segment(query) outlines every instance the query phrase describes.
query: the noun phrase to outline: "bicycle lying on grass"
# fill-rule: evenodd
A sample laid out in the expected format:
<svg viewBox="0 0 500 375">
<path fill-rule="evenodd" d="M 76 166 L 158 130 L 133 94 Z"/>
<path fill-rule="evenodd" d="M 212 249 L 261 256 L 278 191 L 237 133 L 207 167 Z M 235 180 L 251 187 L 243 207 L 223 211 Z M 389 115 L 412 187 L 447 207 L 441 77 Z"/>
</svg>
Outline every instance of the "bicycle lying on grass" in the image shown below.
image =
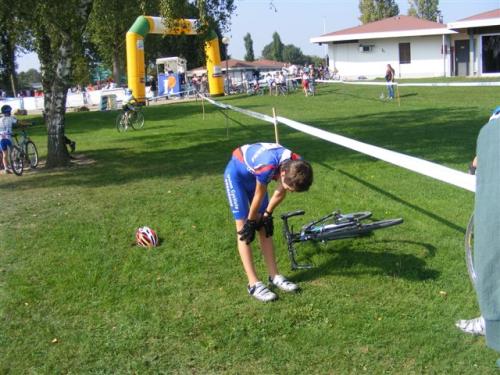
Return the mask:
<svg viewBox="0 0 500 375">
<path fill-rule="evenodd" d="M 25 126 L 19 126 L 20 134 L 16 133 L 12 134 L 12 146 L 9 147 L 9 157 L 11 166 L 13 173 L 19 176 L 23 174 L 25 163 L 31 167 L 29 168 L 36 168 L 38 165 L 38 151 L 33 141 L 28 136 Z"/>
<path fill-rule="evenodd" d="M 297 253 L 294 244 L 308 241 L 319 242 L 358 237 L 371 234 L 375 230 L 385 228 L 397 225 L 403 222 L 403 218 L 390 219 L 367 222 L 363 222 L 373 214 L 369 211 L 343 214 L 337 210 L 319 219 L 305 225 L 301 228 L 300 232 L 294 232 L 292 227 L 288 223 L 289 218 L 300 215 L 304 215 L 305 211 L 301 210 L 297 210 L 280 215 L 284 225 L 284 235 L 287 242 L 288 252 L 292 270 L 312 268 L 311 264 L 299 264 L 296 259 Z"/>
<path fill-rule="evenodd" d="M 138 130 L 144 127 L 144 117 L 141 106 L 136 105 L 131 109 L 124 110 L 122 109 L 116 118 L 116 126 L 118 131 L 121 132 L 127 131 L 130 126 L 135 130 Z"/>
</svg>

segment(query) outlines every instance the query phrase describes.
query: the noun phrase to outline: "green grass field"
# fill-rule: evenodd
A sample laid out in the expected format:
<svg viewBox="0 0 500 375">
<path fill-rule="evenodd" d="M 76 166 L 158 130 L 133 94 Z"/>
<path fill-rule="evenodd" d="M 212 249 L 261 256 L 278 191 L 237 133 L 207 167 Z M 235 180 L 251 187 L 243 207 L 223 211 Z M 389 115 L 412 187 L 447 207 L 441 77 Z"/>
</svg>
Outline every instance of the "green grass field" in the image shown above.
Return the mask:
<svg viewBox="0 0 500 375">
<path fill-rule="evenodd" d="M 225 197 L 222 174 L 232 150 L 239 144 L 275 140 L 272 125 L 232 112 L 224 113 L 207 104 L 203 120 L 201 102 L 192 102 L 146 107 L 144 130 L 118 133 L 114 126 L 115 112 L 68 113 L 67 134 L 77 142 L 77 156 L 87 162 L 67 169 L 27 171 L 24 176 L 0 175 L 1 212 L 0 223 L 0 374 L 128 373 L 203 374 L 221 373 L 240 374 L 494 374 L 497 354 L 486 347 L 484 338 L 465 335 L 453 326 L 456 319 L 476 317 L 479 313 L 475 295 L 466 272 L 463 241 L 466 226 L 473 207 L 473 194 L 281 126 L 279 141 L 313 163 L 316 181 L 307 194 L 291 194 L 277 210 L 275 243 L 280 270 L 303 289 L 298 295 L 283 295 L 276 303 L 262 304 L 247 296 L 246 281 L 236 249 L 234 225 Z M 280 115 L 365 142 L 465 171 L 474 154 L 477 134 L 498 102 L 500 88 L 401 88 L 401 105 L 377 99 L 384 87 L 331 85 L 319 87 L 316 97 L 305 98 L 299 91 L 287 97 L 228 97 L 226 103 L 268 114 L 274 106 Z M 316 264 L 312 270 L 290 271 L 279 213 L 304 208 L 306 215 L 294 221 L 298 227 L 335 209 L 346 211 L 371 210 L 376 218 L 403 217 L 406 223 L 366 238 L 300 246 L 299 260 Z M 146 224 L 157 230 L 162 242 L 158 248 L 147 250 L 134 246 L 135 229 Z M 45 158 L 46 134 L 40 118 L 30 133 Z M 255 258 L 260 275 L 266 279 L 262 258 L 256 245 Z"/>
</svg>

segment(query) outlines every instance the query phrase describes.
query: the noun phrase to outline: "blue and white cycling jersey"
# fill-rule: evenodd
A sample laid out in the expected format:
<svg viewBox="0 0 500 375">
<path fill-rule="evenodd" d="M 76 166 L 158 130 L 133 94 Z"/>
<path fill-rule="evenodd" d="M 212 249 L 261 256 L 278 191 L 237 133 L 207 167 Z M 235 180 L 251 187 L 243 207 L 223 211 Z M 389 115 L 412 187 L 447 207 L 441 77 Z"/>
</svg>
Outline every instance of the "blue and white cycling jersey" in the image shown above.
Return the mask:
<svg viewBox="0 0 500 375">
<path fill-rule="evenodd" d="M 248 217 L 249 209 L 249 205 L 254 196 L 257 182 L 266 185 L 273 179 L 278 179 L 279 175 L 279 167 L 282 162 L 290 159 L 295 160 L 301 158 L 279 144 L 271 143 L 257 143 L 242 146 L 233 151 L 232 157 L 225 170 L 224 177 L 227 196 L 233 215 L 236 220 L 245 219 Z M 266 192 L 258 212 L 263 214 L 268 204 L 269 198 Z"/>
<path fill-rule="evenodd" d="M 4 117 L 0 117 L 0 139 L 5 139 L 9 140 L 11 139 L 12 131 L 13 126 L 17 124 L 17 120 L 16 117 L 12 116 L 2 116 Z"/>
<path fill-rule="evenodd" d="M 249 145 L 244 145 L 236 149 L 233 153 L 233 157 L 245 165 L 248 172 L 255 176 L 259 182 L 266 185 L 273 179 L 277 179 L 277 173 L 279 169 L 279 165 L 284 161 L 290 159 L 294 160 L 301 158 L 296 154 L 292 153 L 291 151 L 276 143 L 256 143 Z"/>
</svg>

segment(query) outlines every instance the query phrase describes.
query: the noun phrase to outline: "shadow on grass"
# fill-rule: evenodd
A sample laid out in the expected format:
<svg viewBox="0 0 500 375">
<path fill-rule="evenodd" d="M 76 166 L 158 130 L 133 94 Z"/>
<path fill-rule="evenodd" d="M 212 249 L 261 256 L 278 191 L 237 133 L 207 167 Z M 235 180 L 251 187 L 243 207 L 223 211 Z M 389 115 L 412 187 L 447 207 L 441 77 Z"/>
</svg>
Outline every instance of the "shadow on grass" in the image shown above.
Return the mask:
<svg viewBox="0 0 500 375">
<path fill-rule="evenodd" d="M 238 145 L 258 141 L 274 141 L 272 125 L 263 126 L 261 121 L 228 111 L 228 129 L 224 123 L 224 115 L 214 106 L 205 106 L 206 115 L 213 116 L 205 123 L 182 127 L 183 119 L 201 118 L 201 103 L 190 103 L 148 107 L 144 109 L 147 121 L 144 130 L 109 137 L 114 131 L 114 122 L 117 112 L 96 112 L 72 113 L 67 115 L 68 131 L 71 136 L 105 130 L 110 140 L 108 148 L 77 150 L 97 162 L 91 166 L 65 169 L 53 174 L 48 171 L 39 172 L 24 181 L 20 179 L 12 183 L 2 184 L 1 188 L 27 189 L 37 185 L 44 187 L 71 185 L 95 186 L 118 185 L 146 178 L 181 176 L 195 178 L 200 175 L 215 174 L 221 175 L 233 149 Z M 321 102 L 310 107 L 308 111 L 291 106 L 296 116 L 283 115 L 329 131 L 382 147 L 443 163 L 466 164 L 470 161 L 479 127 L 468 125 L 482 123 L 483 114 L 459 107 L 397 111 L 383 111 L 331 118 L 317 107 Z M 364 155 L 280 125 L 280 139 L 283 144 L 302 155 L 308 160 L 319 163 L 329 162 L 346 164 L 368 158 Z M 239 107 L 258 111 L 264 104 L 255 102 L 255 106 L 238 104 Z M 448 226 L 463 232 L 460 227 L 448 222 Z M 231 131 L 231 140 L 227 136 L 227 130 Z M 356 178 L 345 172 L 346 177 Z M 372 190 L 377 188 L 366 183 Z M 427 214 L 432 217 L 432 213 L 421 210 Z M 437 221 L 444 219 L 434 216 Z M 37 126 L 37 132 L 43 130 Z M 399 201 L 410 206 L 408 202 Z"/>
<path fill-rule="evenodd" d="M 425 248 L 432 257 L 436 251 L 435 247 L 429 244 L 410 241 L 374 241 L 373 244 L 378 244 L 383 243 L 388 245 L 384 252 L 364 250 L 353 250 L 351 246 L 346 242 L 341 244 L 335 249 L 333 245 L 327 247 L 323 252 L 328 252 L 331 256 L 324 262 L 306 270 L 301 270 L 295 273 L 293 279 L 299 281 L 309 281 L 329 275 L 333 274 L 342 276 L 353 277 L 361 275 L 383 275 L 398 278 L 403 278 L 408 280 L 421 281 L 438 278 L 440 272 L 426 268 L 426 262 L 423 260 L 411 254 L 397 254 L 397 248 L 393 249 L 389 247 L 390 244 L 397 245 L 411 245 L 415 247 Z M 304 254 L 306 258 L 312 255 L 310 251 Z M 364 248 L 370 247 L 368 243 Z"/>
<path fill-rule="evenodd" d="M 330 119 L 318 119 L 310 121 L 303 121 L 309 125 L 363 142 L 442 164 L 449 163 L 455 164 L 460 163 L 465 165 L 471 161 L 474 155 L 475 145 L 478 132 L 484 121 L 484 115 L 479 113 L 471 113 L 470 109 L 454 107 L 443 109 L 402 111 L 394 112 L 382 112 Z M 344 157 L 358 153 L 340 146 L 334 151 Z M 307 135 L 299 145 L 306 149 L 311 137 Z M 323 147 L 319 152 L 325 152 Z"/>
<path fill-rule="evenodd" d="M 408 94 L 404 94 L 400 95 L 400 98 L 404 98 L 413 96 L 417 96 L 419 94 L 415 93 L 406 93 Z"/>
<path fill-rule="evenodd" d="M 340 169 L 335 169 L 325 164 L 321 163 L 322 166 L 329 169 L 334 170 L 351 179 L 365 186 L 374 191 L 387 197 L 424 215 L 464 235 L 465 233 L 465 229 L 464 227 L 451 222 L 448 220 L 430 211 L 424 209 L 409 202 L 404 200 L 399 197 L 384 190 L 362 179 Z"/>
</svg>

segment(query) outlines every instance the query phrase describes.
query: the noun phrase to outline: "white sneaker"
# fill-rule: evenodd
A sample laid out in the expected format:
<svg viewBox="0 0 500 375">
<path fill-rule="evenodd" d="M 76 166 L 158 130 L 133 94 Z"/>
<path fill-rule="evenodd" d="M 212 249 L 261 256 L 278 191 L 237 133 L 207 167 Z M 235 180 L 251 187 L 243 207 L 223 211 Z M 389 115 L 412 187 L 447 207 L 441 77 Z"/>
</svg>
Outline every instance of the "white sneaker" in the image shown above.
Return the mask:
<svg viewBox="0 0 500 375">
<path fill-rule="evenodd" d="M 249 294 L 258 300 L 263 302 L 267 302 L 275 300 L 279 297 L 278 296 L 267 288 L 262 282 L 258 281 L 252 287 L 248 286 L 248 290 Z"/>
<path fill-rule="evenodd" d="M 275 286 L 282 290 L 286 292 L 295 292 L 299 290 L 299 289 L 298 285 L 294 283 L 289 281 L 282 275 L 275 275 L 275 277 L 273 278 L 269 277 L 269 281 L 272 286 Z"/>
<path fill-rule="evenodd" d="M 460 320 L 455 323 L 456 327 L 463 331 L 463 332 L 475 335 L 485 335 L 485 323 L 484 319 L 481 315 L 480 317 L 468 320 Z"/>
</svg>

